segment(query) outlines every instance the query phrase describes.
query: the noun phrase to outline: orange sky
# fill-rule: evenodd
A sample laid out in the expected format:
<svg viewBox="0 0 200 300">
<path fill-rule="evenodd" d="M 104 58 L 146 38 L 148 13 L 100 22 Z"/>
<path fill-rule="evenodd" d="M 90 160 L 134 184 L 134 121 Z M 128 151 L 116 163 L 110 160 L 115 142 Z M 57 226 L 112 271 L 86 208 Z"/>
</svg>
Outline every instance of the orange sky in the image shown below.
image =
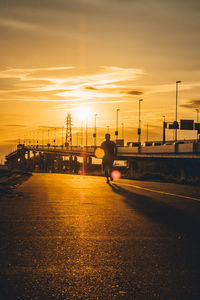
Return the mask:
<svg viewBox="0 0 200 300">
<path fill-rule="evenodd" d="M 50 128 L 52 139 L 57 127 L 57 137 L 61 140 L 61 134 L 65 121 L 66 114 L 71 111 L 74 129 L 74 143 L 79 142 L 79 130 L 81 121 L 77 114 L 77 109 L 84 106 L 90 109 L 88 124 L 91 128 L 88 134 L 92 134 L 94 123 L 94 114 L 97 113 L 98 143 L 101 142 L 108 126 L 112 135 L 114 134 L 116 111 L 119 107 L 119 126 L 121 131 L 121 122 L 125 127 L 125 139 L 130 141 L 137 140 L 136 129 L 138 125 L 138 99 L 143 98 L 142 107 L 142 140 L 146 140 L 146 124 L 149 123 L 149 139 L 160 139 L 162 135 L 162 116 L 165 115 L 168 121 L 173 121 L 175 114 L 175 80 L 183 80 L 179 87 L 179 105 L 178 112 L 179 118 L 188 119 L 196 118 L 195 110 L 200 104 L 200 42 L 199 38 L 200 22 L 199 14 L 200 10 L 200 2 L 196 0 L 186 1 L 182 0 L 137 0 L 75 0 L 71 1 L 63 0 L 54 1 L 50 0 L 36 1 L 10 0 L 12 1 L 0 1 L 0 31 L 1 35 L 0 64 L 0 159 L 15 146 L 18 137 L 24 138 L 33 137 L 33 133 L 41 139 L 46 137 Z M 188 137 L 185 132 L 180 132 L 179 137 Z M 168 138 L 172 138 L 172 132 L 167 133 Z M 192 133 L 189 137 L 196 137 L 196 133 Z"/>
</svg>

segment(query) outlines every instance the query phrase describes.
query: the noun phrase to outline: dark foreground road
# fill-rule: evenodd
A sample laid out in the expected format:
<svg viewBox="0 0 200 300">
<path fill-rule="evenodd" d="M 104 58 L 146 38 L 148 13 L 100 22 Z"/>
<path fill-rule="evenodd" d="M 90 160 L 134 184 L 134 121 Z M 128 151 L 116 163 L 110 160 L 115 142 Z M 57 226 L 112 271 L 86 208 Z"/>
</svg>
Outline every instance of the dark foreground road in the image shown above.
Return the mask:
<svg viewBox="0 0 200 300">
<path fill-rule="evenodd" d="M 188 300 L 200 300 L 200 188 L 165 183 L 143 182 L 124 180 L 115 181 L 112 185 L 107 185 L 104 178 L 97 177 L 49 174 L 36 174 L 16 189 L 14 193 L 3 197 L 0 202 L 1 247 L 0 254 L 1 278 L 0 299 L 126 299 L 147 300 L 151 299 Z"/>
</svg>

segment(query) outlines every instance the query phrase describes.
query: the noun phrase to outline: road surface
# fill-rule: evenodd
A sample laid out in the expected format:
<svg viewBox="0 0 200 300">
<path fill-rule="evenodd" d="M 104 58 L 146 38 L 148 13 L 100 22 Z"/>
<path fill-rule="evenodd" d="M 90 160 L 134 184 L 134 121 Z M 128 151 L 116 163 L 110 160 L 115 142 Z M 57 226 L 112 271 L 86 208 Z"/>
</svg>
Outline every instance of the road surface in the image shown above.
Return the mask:
<svg viewBox="0 0 200 300">
<path fill-rule="evenodd" d="M 0 202 L 1 247 L 0 254 L 1 278 L 0 299 L 128 299 L 145 300 L 153 299 L 188 300 L 200 300 L 200 188 L 169 183 L 122 180 L 115 181 L 109 185 L 105 183 L 105 178 L 99 177 L 57 174 L 35 174 L 31 178 L 16 189 L 13 194 L 3 197 Z"/>
</svg>

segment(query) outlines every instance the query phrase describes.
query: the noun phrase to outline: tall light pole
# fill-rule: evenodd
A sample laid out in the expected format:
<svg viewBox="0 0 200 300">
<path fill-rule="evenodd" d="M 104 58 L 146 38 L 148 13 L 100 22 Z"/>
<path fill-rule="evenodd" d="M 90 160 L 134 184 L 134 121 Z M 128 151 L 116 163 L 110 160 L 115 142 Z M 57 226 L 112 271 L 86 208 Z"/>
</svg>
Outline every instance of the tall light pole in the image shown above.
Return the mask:
<svg viewBox="0 0 200 300">
<path fill-rule="evenodd" d="M 148 122 L 147 124 L 146 127 L 147 125 L 146 138 L 147 143 L 148 141 Z"/>
<path fill-rule="evenodd" d="M 48 148 L 49 146 L 49 128 L 48 130 Z"/>
<path fill-rule="evenodd" d="M 117 142 L 118 134 L 118 113 L 120 110 L 121 109 L 117 109 L 116 112 L 116 131 L 115 132 L 116 140 Z"/>
<path fill-rule="evenodd" d="M 140 146 L 141 140 L 141 117 L 140 119 L 141 111 L 141 103 L 143 100 L 144 99 L 139 99 L 139 116 L 138 131 L 138 142 Z"/>
<path fill-rule="evenodd" d="M 199 109 L 196 109 L 197 115 L 197 123 L 199 123 Z"/>
<path fill-rule="evenodd" d="M 81 148 L 83 145 L 83 121 L 81 121 Z"/>
<path fill-rule="evenodd" d="M 175 142 L 177 142 L 177 133 L 178 125 L 177 121 L 178 117 L 178 110 L 177 112 L 178 108 L 178 84 L 182 82 L 180 81 L 176 81 L 176 108 L 175 123 L 176 121 L 175 126 Z"/>
<path fill-rule="evenodd" d="M 163 144 L 165 144 L 166 139 L 165 128 L 166 130 L 165 116 L 163 116 Z"/>
<path fill-rule="evenodd" d="M 56 127 L 54 130 L 54 146 L 56 146 Z"/>
<path fill-rule="evenodd" d="M 62 148 L 63 146 L 64 141 L 63 138 L 63 132 L 64 128 L 62 126 Z"/>
<path fill-rule="evenodd" d="M 86 119 L 86 149 L 87 151 L 88 141 L 88 121 Z"/>
<path fill-rule="evenodd" d="M 95 114 L 94 117 L 94 135 L 93 133 L 94 141 L 94 145 L 96 148 L 96 134 L 97 136 L 96 131 L 96 118 L 98 114 Z"/>
<path fill-rule="evenodd" d="M 122 129 L 122 141 L 124 138 L 124 123 L 121 123 Z"/>
<path fill-rule="evenodd" d="M 196 109 L 197 115 L 197 123 L 199 123 L 199 109 Z M 198 137 L 199 131 L 197 128 L 197 140 L 198 142 Z M 197 124 L 197 126 L 198 126 L 198 125 Z"/>
<path fill-rule="evenodd" d="M 79 133 L 78 132 L 76 133 L 77 137 L 77 145 L 78 147 L 78 142 L 79 138 L 78 140 L 79 136 L 78 135 Z"/>
</svg>

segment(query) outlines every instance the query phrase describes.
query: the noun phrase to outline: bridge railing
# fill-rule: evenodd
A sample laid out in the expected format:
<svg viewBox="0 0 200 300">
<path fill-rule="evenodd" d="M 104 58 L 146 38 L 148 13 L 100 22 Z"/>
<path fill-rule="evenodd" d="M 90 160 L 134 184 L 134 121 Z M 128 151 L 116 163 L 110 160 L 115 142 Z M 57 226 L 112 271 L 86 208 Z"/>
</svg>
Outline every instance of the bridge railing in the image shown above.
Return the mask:
<svg viewBox="0 0 200 300">
<path fill-rule="evenodd" d="M 200 155 L 200 142 L 195 141 L 180 141 L 176 143 L 172 142 L 166 142 L 165 144 L 155 143 L 149 143 L 145 145 L 138 146 L 134 146 L 138 143 L 133 143 L 123 147 L 118 147 L 118 157 L 126 157 L 124 156 L 130 157 L 130 156 L 146 154 L 149 155 L 154 154 L 156 155 L 161 154 L 168 155 L 174 154 L 178 155 L 187 154 L 192 155 L 190 154 Z M 7 158 L 11 158 L 13 156 L 18 155 L 18 151 L 29 151 L 57 153 L 57 154 L 65 156 L 72 155 L 79 155 L 84 154 L 94 156 L 95 150 L 98 147 L 90 146 L 67 146 L 67 147 L 60 145 L 26 145 L 18 144 L 17 150 L 7 155 Z"/>
</svg>

